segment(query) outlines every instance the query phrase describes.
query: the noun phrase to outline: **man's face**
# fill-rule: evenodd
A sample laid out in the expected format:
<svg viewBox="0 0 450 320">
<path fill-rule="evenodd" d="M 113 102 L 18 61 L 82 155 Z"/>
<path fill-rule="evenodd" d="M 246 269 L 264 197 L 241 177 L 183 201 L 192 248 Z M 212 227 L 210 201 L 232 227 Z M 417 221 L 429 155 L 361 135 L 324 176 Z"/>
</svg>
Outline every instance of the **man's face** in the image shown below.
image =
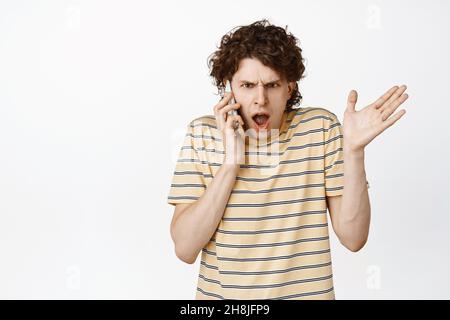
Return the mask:
<svg viewBox="0 0 450 320">
<path fill-rule="evenodd" d="M 295 82 L 288 83 L 285 79 L 282 79 L 278 73 L 272 69 L 262 64 L 258 59 L 252 58 L 246 58 L 241 60 L 237 72 L 233 75 L 231 83 L 233 93 L 237 103 L 241 105 L 239 112 L 244 122 L 244 129 L 249 135 L 253 132 L 261 136 L 266 134 L 270 136 L 270 129 L 280 129 L 282 117 L 288 101 L 295 86 Z M 257 113 L 265 115 L 256 117 Z M 249 131 L 246 130 L 253 129 Z"/>
</svg>

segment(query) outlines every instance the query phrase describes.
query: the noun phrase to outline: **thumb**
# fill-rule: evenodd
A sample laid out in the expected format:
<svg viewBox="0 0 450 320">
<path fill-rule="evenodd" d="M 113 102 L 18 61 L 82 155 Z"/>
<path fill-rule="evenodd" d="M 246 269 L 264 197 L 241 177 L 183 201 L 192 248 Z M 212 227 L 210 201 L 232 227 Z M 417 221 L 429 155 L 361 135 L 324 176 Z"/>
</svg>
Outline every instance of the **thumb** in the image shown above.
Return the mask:
<svg viewBox="0 0 450 320">
<path fill-rule="evenodd" d="M 347 111 L 355 112 L 355 107 L 357 100 L 358 96 L 356 91 L 355 90 L 351 90 L 348 96 L 347 105 Z"/>
</svg>

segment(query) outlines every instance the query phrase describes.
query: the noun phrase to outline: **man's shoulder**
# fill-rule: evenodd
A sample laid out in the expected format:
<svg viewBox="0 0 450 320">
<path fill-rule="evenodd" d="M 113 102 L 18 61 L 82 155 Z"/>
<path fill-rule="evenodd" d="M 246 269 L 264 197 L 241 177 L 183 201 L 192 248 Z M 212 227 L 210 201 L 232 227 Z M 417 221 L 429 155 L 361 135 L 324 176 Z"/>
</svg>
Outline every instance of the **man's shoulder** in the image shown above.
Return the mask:
<svg viewBox="0 0 450 320">
<path fill-rule="evenodd" d="M 203 129 L 208 130 L 208 128 L 211 129 L 217 129 L 217 125 L 216 120 L 214 115 L 202 115 L 204 116 L 197 117 L 190 121 L 189 123 L 189 127 L 192 128 Z"/>
<path fill-rule="evenodd" d="M 296 112 L 294 118 L 302 119 L 306 119 L 315 118 L 327 120 L 333 122 L 339 121 L 337 115 L 328 109 L 323 107 L 317 106 L 306 106 L 308 107 L 304 107 L 297 109 L 295 109 Z"/>
<path fill-rule="evenodd" d="M 194 146 L 199 150 L 204 150 L 215 149 L 218 147 L 215 145 L 216 141 L 221 141 L 221 135 L 217 127 L 216 119 L 214 115 L 203 115 L 195 118 L 190 121 L 188 127 L 188 134 L 192 137 Z"/>
</svg>

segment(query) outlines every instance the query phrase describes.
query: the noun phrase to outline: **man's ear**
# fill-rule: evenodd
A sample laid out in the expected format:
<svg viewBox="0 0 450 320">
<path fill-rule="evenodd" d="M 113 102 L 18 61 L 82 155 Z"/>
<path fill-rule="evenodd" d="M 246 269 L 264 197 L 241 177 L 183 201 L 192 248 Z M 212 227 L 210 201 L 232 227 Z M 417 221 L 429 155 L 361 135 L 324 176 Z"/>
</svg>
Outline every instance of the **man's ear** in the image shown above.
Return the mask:
<svg viewBox="0 0 450 320">
<path fill-rule="evenodd" d="M 288 92 L 291 98 L 293 92 L 296 87 L 296 82 L 289 82 L 288 85 Z"/>
</svg>

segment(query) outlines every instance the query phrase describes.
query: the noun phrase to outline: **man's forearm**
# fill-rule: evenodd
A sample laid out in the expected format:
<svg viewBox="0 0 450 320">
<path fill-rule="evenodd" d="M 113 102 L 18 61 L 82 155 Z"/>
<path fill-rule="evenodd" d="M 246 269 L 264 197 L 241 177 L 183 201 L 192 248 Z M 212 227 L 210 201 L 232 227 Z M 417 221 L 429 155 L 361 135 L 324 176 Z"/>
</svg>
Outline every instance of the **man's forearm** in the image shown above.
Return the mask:
<svg viewBox="0 0 450 320">
<path fill-rule="evenodd" d="M 217 228 L 220 222 L 227 204 L 236 179 L 238 168 L 234 165 L 227 165 L 225 164 L 220 167 L 215 176 L 202 196 L 180 215 L 174 224 L 173 231 L 173 236 L 177 253 L 181 256 L 185 257 L 185 261 L 189 263 L 194 263 L 200 251 L 210 240 Z"/>
<path fill-rule="evenodd" d="M 344 191 L 339 212 L 338 223 L 338 236 L 342 243 L 353 250 L 358 250 L 363 247 L 368 237 L 370 221 L 370 203 L 366 181 L 366 176 L 364 164 L 364 150 L 352 150 L 344 148 Z"/>
</svg>

